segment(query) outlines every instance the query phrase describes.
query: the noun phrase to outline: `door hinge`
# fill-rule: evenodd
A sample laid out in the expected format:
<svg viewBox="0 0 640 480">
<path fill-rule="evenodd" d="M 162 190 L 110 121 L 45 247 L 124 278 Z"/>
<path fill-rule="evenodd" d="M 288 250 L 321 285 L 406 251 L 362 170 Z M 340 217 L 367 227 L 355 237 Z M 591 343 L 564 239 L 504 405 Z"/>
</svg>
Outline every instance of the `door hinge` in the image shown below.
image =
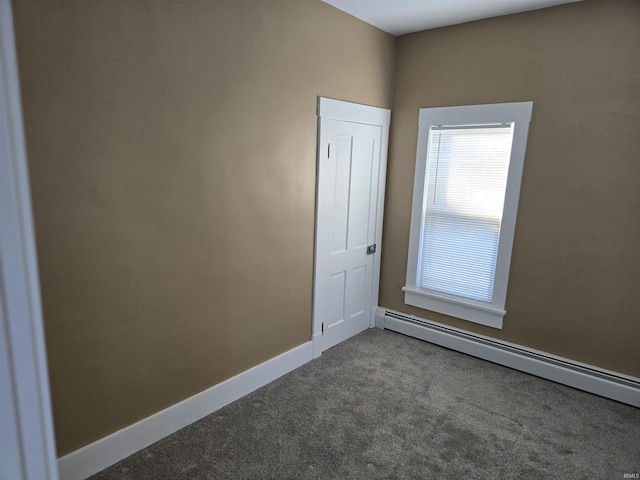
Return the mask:
<svg viewBox="0 0 640 480">
<path fill-rule="evenodd" d="M 321 326 L 321 333 L 324 334 L 324 323 L 322 323 Z"/>
<path fill-rule="evenodd" d="M 330 142 L 328 145 L 327 158 L 330 158 Z"/>
<path fill-rule="evenodd" d="M 367 247 L 367 255 L 370 255 L 375 253 L 377 248 L 377 244 L 372 244 Z"/>
</svg>

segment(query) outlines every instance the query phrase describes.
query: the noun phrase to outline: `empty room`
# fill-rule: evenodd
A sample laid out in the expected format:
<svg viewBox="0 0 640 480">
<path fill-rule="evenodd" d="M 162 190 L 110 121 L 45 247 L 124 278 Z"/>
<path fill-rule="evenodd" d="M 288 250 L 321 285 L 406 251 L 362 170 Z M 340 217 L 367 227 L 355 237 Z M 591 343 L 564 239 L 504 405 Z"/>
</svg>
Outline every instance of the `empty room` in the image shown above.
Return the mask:
<svg viewBox="0 0 640 480">
<path fill-rule="evenodd" d="M 0 314 L 2 437 L 0 480 L 267 479 L 640 478 L 640 2 L 636 0 L 0 0 L 0 150 Z"/>
</svg>

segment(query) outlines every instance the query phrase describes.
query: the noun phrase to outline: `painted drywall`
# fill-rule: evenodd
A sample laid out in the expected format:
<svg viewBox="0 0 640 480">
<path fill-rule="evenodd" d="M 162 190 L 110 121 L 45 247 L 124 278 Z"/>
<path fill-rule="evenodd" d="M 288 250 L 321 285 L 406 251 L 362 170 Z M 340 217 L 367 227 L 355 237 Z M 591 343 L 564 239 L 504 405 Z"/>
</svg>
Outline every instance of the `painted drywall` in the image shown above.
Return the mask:
<svg viewBox="0 0 640 480">
<path fill-rule="evenodd" d="M 58 455 L 63 455 L 310 340 L 313 259 L 317 124 L 316 105 L 318 95 L 389 108 L 396 39 L 318 0 L 232 0 L 173 2 L 151 0 L 77 1 L 19 0 L 13 4 L 28 150 Z"/>
<path fill-rule="evenodd" d="M 640 144 L 637 133 L 640 129 L 640 3 L 636 0 L 594 0 L 407 35 L 399 38 L 387 185 L 380 294 L 379 305 L 640 378 Z M 508 102 L 534 101 L 524 169 L 503 330 L 497 330 L 405 305 L 403 297 L 418 127 L 418 109 L 424 107 Z"/>
</svg>

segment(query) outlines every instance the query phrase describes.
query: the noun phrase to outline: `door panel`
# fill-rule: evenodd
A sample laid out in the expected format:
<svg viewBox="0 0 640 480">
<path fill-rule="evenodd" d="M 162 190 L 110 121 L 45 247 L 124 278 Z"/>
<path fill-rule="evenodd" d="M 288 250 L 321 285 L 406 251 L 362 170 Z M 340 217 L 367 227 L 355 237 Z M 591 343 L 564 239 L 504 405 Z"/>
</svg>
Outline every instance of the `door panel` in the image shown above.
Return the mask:
<svg viewBox="0 0 640 480">
<path fill-rule="evenodd" d="M 320 346 L 323 351 L 371 326 L 371 312 L 374 255 L 367 255 L 367 247 L 375 242 L 375 231 L 382 130 L 381 126 L 336 120 L 327 120 L 327 146 L 325 158 L 319 158 L 318 173 L 319 182 L 318 191 L 314 317 L 322 323 Z"/>
<path fill-rule="evenodd" d="M 330 315 L 327 323 L 330 328 L 344 321 L 345 309 L 346 271 L 341 271 L 330 276 Z"/>
<path fill-rule="evenodd" d="M 338 135 L 335 141 L 336 149 L 336 154 L 329 157 L 327 168 L 330 169 L 328 173 L 332 179 L 332 183 L 327 185 L 329 191 L 330 196 L 332 187 L 334 192 L 333 207 L 333 244 L 332 253 L 338 253 L 346 251 L 347 245 L 347 240 L 349 209 L 349 187 L 350 167 L 349 162 L 343 160 L 350 157 L 352 144 L 352 137 L 343 135 Z"/>
<path fill-rule="evenodd" d="M 350 239 L 350 248 L 366 248 L 370 243 L 372 232 L 370 228 L 370 221 L 369 214 L 372 209 L 371 202 L 372 180 L 375 142 L 373 138 L 357 138 L 356 156 L 355 154 L 352 160 L 352 190 L 350 198 L 350 232 L 352 235 Z"/>
<path fill-rule="evenodd" d="M 352 270 L 351 275 L 352 285 L 349 300 L 350 305 L 349 312 L 349 317 L 353 319 L 355 317 L 364 313 L 365 313 L 365 307 L 367 294 L 367 275 L 370 270 L 367 265 L 363 265 L 357 267 Z"/>
</svg>

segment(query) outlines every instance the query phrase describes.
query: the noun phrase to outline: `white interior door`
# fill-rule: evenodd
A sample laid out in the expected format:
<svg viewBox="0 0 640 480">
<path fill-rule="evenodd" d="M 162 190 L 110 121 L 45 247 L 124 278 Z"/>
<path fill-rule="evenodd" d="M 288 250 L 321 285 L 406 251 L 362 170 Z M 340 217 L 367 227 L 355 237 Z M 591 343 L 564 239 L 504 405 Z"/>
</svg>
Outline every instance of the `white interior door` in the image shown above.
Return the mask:
<svg viewBox="0 0 640 480">
<path fill-rule="evenodd" d="M 320 98 L 320 134 L 319 143 L 314 298 L 314 348 L 316 355 L 373 325 L 378 289 L 381 230 L 389 114 L 388 110 Z"/>
</svg>

